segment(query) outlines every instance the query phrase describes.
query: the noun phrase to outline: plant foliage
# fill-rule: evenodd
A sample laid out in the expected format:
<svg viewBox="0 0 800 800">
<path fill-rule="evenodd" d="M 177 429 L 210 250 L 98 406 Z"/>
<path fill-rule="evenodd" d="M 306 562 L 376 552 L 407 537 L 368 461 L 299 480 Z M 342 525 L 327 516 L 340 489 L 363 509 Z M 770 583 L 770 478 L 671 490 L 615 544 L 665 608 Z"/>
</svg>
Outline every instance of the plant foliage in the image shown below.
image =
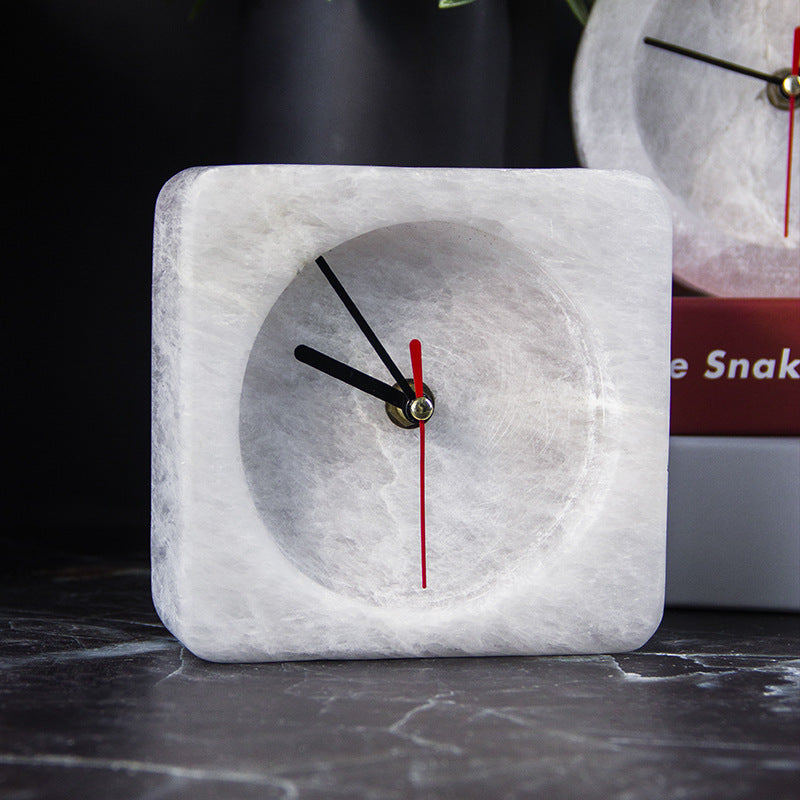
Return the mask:
<svg viewBox="0 0 800 800">
<path fill-rule="evenodd" d="M 578 20 L 585 26 L 594 0 L 565 0 Z M 438 8 L 443 9 L 454 8 L 475 2 L 475 0 L 438 0 Z M 194 0 L 189 15 L 189 19 L 193 20 L 197 18 L 207 0 Z"/>
</svg>

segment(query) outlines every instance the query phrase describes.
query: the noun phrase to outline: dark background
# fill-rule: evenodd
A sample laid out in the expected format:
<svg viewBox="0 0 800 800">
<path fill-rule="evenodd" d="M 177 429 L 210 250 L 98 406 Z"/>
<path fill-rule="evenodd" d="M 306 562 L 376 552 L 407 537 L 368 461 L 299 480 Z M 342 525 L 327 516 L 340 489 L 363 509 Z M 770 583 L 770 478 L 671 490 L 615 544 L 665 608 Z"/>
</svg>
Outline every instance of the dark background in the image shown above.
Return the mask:
<svg viewBox="0 0 800 800">
<path fill-rule="evenodd" d="M 432 0 L 209 0 L 191 21 L 192 0 L 24 0 L 4 9 L 6 254 L 4 259 L 12 290 L 6 293 L 6 412 L 7 513 L 2 540 L 4 568 L 28 568 L 54 558 L 147 553 L 149 536 L 150 277 L 153 209 L 159 189 L 168 178 L 188 166 L 244 162 L 373 164 L 406 166 L 577 167 L 569 123 L 569 79 L 581 27 L 563 0 L 485 0 L 441 11 Z"/>
</svg>

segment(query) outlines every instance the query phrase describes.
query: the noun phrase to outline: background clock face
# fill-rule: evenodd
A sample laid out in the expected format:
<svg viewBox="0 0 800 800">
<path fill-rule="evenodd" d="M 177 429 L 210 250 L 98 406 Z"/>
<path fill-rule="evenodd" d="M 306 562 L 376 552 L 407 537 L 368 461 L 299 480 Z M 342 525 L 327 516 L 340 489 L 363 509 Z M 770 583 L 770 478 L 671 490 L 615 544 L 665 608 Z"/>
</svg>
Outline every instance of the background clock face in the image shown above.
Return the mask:
<svg viewBox="0 0 800 800">
<path fill-rule="evenodd" d="M 741 242 L 776 248 L 782 247 L 788 125 L 788 114 L 769 104 L 765 83 L 722 69 L 649 47 L 637 48 L 634 66 L 635 106 L 643 143 L 660 177 L 674 194 L 684 199 L 689 209 L 719 230 Z M 699 3 L 695 0 L 672 0 L 655 6 L 644 27 L 647 35 L 712 54 L 768 71 L 790 64 L 793 26 L 800 22 L 797 5 L 792 19 L 792 3 Z M 707 25 L 698 24 L 698 6 L 706 6 Z M 792 227 L 792 243 L 796 248 L 800 225 Z"/>
<path fill-rule="evenodd" d="M 795 295 L 800 293 L 800 161 L 795 141 L 789 238 L 783 236 L 789 116 L 769 103 L 765 82 L 646 45 L 642 40 L 646 35 L 769 73 L 790 67 L 794 27 L 800 23 L 797 3 L 780 0 L 741 3 L 688 0 L 598 0 L 586 29 L 574 75 L 573 107 L 579 151 L 586 166 L 629 168 L 658 180 L 671 202 L 675 224 L 674 270 L 677 277 L 698 288 L 719 295 Z"/>
<path fill-rule="evenodd" d="M 265 526 L 293 566 L 326 588 L 379 605 L 446 603 L 488 591 L 496 581 L 511 581 L 515 572 L 545 558 L 579 522 L 603 486 L 604 471 L 597 445 L 603 433 L 603 380 L 588 334 L 574 307 L 532 256 L 500 237 L 450 222 L 419 222 L 381 228 L 345 242 L 326 253 L 326 258 L 400 368 L 411 374 L 407 343 L 415 336 L 422 340 L 425 378 L 436 397 L 436 414 L 426 429 L 428 590 L 421 590 L 419 577 L 418 432 L 398 428 L 388 420 L 382 403 L 294 360 L 294 346 L 308 344 L 389 383 L 388 374 L 313 262 L 303 267 L 269 312 L 252 347 L 242 385 L 239 424 L 241 454 L 251 495 Z"/>
</svg>

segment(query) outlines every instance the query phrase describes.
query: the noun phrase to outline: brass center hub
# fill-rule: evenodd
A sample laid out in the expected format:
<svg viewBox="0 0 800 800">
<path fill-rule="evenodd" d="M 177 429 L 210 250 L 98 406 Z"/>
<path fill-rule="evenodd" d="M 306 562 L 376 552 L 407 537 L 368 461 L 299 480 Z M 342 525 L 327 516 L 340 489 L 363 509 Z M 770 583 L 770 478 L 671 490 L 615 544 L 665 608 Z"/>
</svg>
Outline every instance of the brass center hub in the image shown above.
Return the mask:
<svg viewBox="0 0 800 800">
<path fill-rule="evenodd" d="M 418 421 L 426 421 L 432 416 L 434 409 L 433 402 L 427 397 L 423 396 L 419 397 L 409 404 L 409 411 L 412 417 Z"/>
<path fill-rule="evenodd" d="M 787 69 L 783 69 L 772 74 L 781 79 L 781 84 L 768 83 L 767 88 L 767 96 L 771 104 L 775 107 L 781 110 L 789 110 L 789 97 L 800 97 L 800 77 L 792 74 L 791 70 Z"/>
<path fill-rule="evenodd" d="M 409 429 L 418 427 L 420 421 L 424 422 L 432 418 L 435 408 L 435 398 L 429 387 L 423 383 L 423 395 L 407 403 L 405 408 L 400 408 L 389 403 L 385 404 L 386 413 L 391 421 L 399 427 Z M 410 386 L 415 389 L 413 379 L 407 379 Z M 395 384 L 394 388 L 400 389 L 399 384 Z"/>
<path fill-rule="evenodd" d="M 800 93 L 800 76 L 791 74 L 784 78 L 782 85 L 782 91 L 789 97 L 797 97 Z"/>
</svg>

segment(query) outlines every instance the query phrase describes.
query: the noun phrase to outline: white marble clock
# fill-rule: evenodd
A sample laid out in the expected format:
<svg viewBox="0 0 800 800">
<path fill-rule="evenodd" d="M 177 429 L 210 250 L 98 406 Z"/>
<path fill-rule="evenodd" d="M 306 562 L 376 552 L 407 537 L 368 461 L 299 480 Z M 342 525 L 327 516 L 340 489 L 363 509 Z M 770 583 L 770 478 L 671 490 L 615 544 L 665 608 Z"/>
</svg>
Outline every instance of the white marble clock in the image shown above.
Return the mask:
<svg viewBox="0 0 800 800">
<path fill-rule="evenodd" d="M 677 277 L 700 290 L 720 296 L 800 296 L 800 131 L 795 135 L 791 171 L 789 163 L 789 103 L 777 84 L 644 42 L 645 37 L 728 62 L 782 81 L 793 66 L 795 29 L 800 23 L 800 4 L 795 0 L 761 0 L 750 2 L 711 2 L 707 0 L 596 0 L 583 36 L 573 74 L 572 106 L 575 135 L 582 164 L 592 168 L 630 169 L 652 177 L 667 195 L 674 214 L 674 270 Z M 788 231 L 785 226 L 787 172 L 791 177 Z M 800 83 L 781 84 L 792 92 L 800 92 Z"/>
<path fill-rule="evenodd" d="M 221 661 L 597 652 L 632 649 L 646 641 L 661 619 L 664 583 L 671 241 L 669 210 L 651 180 L 632 174 L 585 170 L 519 171 L 308 166 L 235 166 L 191 169 L 176 176 L 162 190 L 156 211 L 153 308 L 153 447 L 152 556 L 154 601 L 164 623 L 195 655 Z M 361 390 L 363 381 L 374 380 L 381 394 L 416 389 L 422 381 L 397 384 L 318 261 L 327 267 L 406 381 L 414 378 L 408 343 L 422 342 L 423 379 L 435 411 L 424 424 L 424 472 L 421 476 L 421 429 L 401 426 L 409 412 L 402 394 L 395 405 Z M 337 361 L 336 378 L 294 356 L 298 345 Z M 425 482 L 425 536 L 422 540 L 421 483 Z"/>
</svg>

